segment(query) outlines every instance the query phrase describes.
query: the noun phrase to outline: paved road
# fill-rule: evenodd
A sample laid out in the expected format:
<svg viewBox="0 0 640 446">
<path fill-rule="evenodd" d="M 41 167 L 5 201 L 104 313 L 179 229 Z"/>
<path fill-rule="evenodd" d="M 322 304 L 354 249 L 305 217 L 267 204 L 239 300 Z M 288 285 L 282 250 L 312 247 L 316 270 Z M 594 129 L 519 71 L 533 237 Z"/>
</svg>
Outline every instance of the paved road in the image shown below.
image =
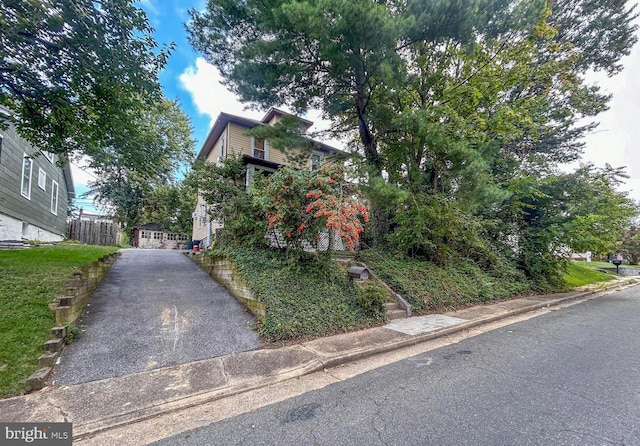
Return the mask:
<svg viewBox="0 0 640 446">
<path fill-rule="evenodd" d="M 74 384 L 139 372 L 160 367 L 211 358 L 259 348 L 260 344 L 255 332 L 249 327 L 256 321 L 229 293 L 180 251 L 125 249 L 96 291 L 80 322 L 85 331 L 77 341 L 65 348 L 59 365 L 55 366 L 52 380 L 56 385 Z"/>
<path fill-rule="evenodd" d="M 640 287 L 630 289 L 569 307 L 407 359 L 261 409 L 171 437 L 153 444 L 160 445 L 533 445 L 640 445 Z"/>
</svg>

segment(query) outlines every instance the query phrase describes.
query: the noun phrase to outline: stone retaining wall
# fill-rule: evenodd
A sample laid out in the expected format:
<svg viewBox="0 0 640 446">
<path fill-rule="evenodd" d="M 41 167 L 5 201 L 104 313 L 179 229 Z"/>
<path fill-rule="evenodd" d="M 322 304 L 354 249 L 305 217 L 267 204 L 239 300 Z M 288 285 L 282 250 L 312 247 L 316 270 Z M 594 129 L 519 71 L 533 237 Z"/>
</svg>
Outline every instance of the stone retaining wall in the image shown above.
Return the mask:
<svg viewBox="0 0 640 446">
<path fill-rule="evenodd" d="M 50 307 L 55 313 L 56 324 L 74 324 L 80 316 L 84 308 L 89 301 L 92 294 L 102 280 L 113 263 L 117 258 L 119 254 L 116 253 L 105 256 L 97 261 L 85 266 L 79 267 L 78 271 L 74 272 L 63 293 Z"/>
<path fill-rule="evenodd" d="M 27 379 L 25 387 L 26 392 L 42 389 L 65 344 L 65 340 L 67 333 L 67 326 L 74 325 L 89 301 L 91 296 L 110 268 L 119 255 L 117 252 L 106 256 L 97 261 L 85 266 L 79 267 L 68 282 L 63 293 L 50 307 L 55 313 L 57 326 L 51 329 L 51 339 L 44 344 L 45 353 L 38 358 L 38 364 L 40 368 Z"/>
<path fill-rule="evenodd" d="M 214 279 L 225 287 L 234 297 L 248 308 L 259 320 L 264 321 L 266 314 L 266 307 L 264 303 L 258 301 L 257 297 L 253 291 L 249 289 L 248 285 L 243 276 L 233 261 L 223 257 L 213 257 L 204 253 L 195 254 L 191 253 L 188 256 L 194 261 Z"/>
</svg>

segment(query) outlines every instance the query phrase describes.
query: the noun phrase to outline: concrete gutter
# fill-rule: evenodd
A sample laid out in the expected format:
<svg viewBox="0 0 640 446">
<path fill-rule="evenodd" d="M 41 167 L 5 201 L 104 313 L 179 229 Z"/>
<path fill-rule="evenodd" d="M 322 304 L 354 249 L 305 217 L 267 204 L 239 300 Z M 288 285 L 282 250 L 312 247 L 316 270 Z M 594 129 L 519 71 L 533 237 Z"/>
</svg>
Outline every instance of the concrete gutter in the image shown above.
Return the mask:
<svg viewBox="0 0 640 446">
<path fill-rule="evenodd" d="M 56 387 L 55 383 L 39 392 L 0 401 L 0 422 L 72 422 L 74 435 L 76 439 L 172 412 L 196 406 L 353 361 L 428 341 L 509 317 L 578 300 L 600 297 L 602 291 L 637 285 L 640 280 L 625 278 L 609 283 L 606 287 L 551 295 L 526 297 L 444 313 L 468 321 L 453 326 L 418 335 L 409 335 L 380 327 L 318 339 L 300 344 L 279 348 L 251 351 L 119 377 L 70 386 Z"/>
</svg>

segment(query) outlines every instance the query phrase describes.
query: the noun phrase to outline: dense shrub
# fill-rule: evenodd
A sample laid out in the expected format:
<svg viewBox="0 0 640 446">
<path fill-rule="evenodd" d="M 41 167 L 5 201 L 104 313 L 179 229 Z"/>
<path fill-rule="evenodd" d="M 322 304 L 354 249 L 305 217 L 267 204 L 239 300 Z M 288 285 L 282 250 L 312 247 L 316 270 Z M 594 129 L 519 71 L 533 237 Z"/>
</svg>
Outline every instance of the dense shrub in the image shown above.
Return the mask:
<svg viewBox="0 0 640 446">
<path fill-rule="evenodd" d="M 386 310 L 384 304 L 390 301 L 390 293 L 385 287 L 373 281 L 366 281 L 357 285 L 356 302 L 366 315 L 378 318 L 384 317 Z"/>
<path fill-rule="evenodd" d="M 283 167 L 262 181 L 257 181 L 254 186 L 253 195 L 267 219 L 269 229 L 279 232 L 284 238 L 283 248 L 302 253 L 306 247 L 317 248 L 323 231 L 330 230 L 341 239 L 349 250 L 353 251 L 357 245 L 360 235 L 364 230 L 363 223 L 368 221 L 368 210 L 358 198 L 360 193 L 356 186 L 346 181 L 344 167 L 336 165 L 326 165 L 315 171 L 296 170 L 288 167 Z"/>
</svg>

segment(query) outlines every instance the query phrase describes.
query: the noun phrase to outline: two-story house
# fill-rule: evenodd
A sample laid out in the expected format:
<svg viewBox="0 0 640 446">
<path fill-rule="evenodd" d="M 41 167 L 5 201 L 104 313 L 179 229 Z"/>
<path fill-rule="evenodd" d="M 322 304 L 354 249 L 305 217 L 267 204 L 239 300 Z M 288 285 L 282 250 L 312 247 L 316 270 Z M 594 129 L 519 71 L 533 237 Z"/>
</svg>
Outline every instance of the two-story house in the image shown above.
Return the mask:
<svg viewBox="0 0 640 446">
<path fill-rule="evenodd" d="M 258 139 L 246 133 L 257 126 L 273 125 L 285 116 L 292 115 L 272 107 L 260 121 L 224 113 L 220 114 L 208 135 L 196 159 L 214 163 L 222 163 L 227 156 L 234 154 L 240 155 L 246 166 L 246 186 L 250 184 L 256 171 L 272 172 L 285 165 L 312 170 L 318 168 L 323 161 L 341 151 L 323 143 L 309 139 L 313 148 L 309 153 L 306 163 L 291 163 L 284 152 L 271 146 L 268 140 Z M 220 227 L 218 222 L 212 221 L 207 212 L 206 202 L 199 196 L 193 216 L 193 227 L 192 236 L 193 240 L 201 240 L 204 248 L 208 247 L 216 230 Z M 305 130 L 309 129 L 314 123 L 300 117 L 296 117 Z"/>
<path fill-rule="evenodd" d="M 69 201 L 76 196 L 68 162 L 61 165 L 58 162 L 58 156 L 38 149 L 19 136 L 12 125 L 5 130 L 0 128 L 0 242 L 20 242 L 24 240 L 53 241 L 62 241 L 66 236 L 66 223 Z M 0 109 L 0 113 L 7 115 L 7 112 Z"/>
</svg>

